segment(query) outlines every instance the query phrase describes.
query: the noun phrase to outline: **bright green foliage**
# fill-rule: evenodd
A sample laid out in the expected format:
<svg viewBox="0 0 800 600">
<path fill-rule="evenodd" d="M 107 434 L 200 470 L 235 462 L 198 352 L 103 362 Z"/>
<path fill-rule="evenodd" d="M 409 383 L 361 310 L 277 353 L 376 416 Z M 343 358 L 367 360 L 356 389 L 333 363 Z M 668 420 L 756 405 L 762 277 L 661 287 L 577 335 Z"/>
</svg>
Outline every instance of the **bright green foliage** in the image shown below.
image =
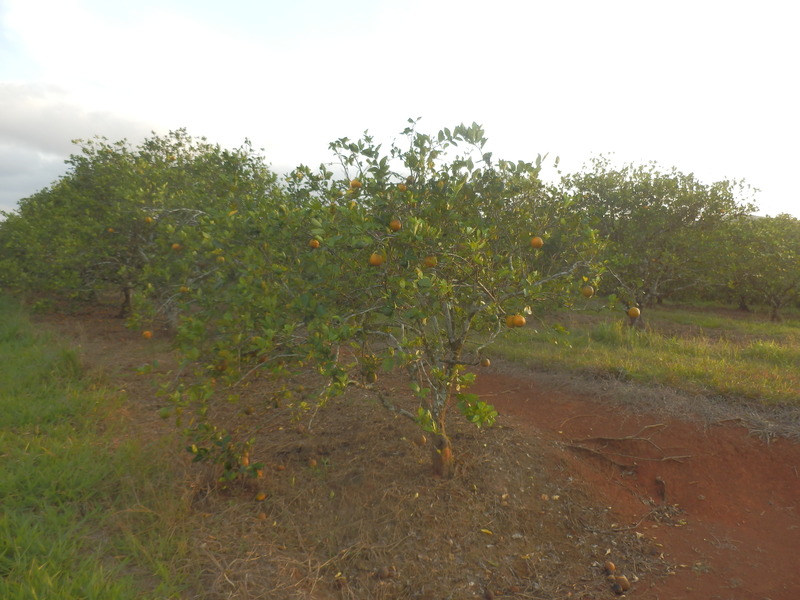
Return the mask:
<svg viewBox="0 0 800 600">
<path fill-rule="evenodd" d="M 605 292 L 615 292 L 628 305 L 646 306 L 667 296 L 708 284 L 711 271 L 709 260 L 719 249 L 714 247 L 715 231 L 726 219 L 753 211 L 753 206 L 740 201 L 747 190 L 740 182 L 721 181 L 709 185 L 699 182 L 694 175 L 682 173 L 674 169 L 664 173 L 655 165 L 613 167 L 607 158 L 601 157 L 593 161 L 586 171 L 565 178 L 565 182 L 576 194 L 575 208 L 586 212 L 595 219 L 601 236 L 609 241 L 605 256 L 610 276 L 605 279 Z"/>
</svg>

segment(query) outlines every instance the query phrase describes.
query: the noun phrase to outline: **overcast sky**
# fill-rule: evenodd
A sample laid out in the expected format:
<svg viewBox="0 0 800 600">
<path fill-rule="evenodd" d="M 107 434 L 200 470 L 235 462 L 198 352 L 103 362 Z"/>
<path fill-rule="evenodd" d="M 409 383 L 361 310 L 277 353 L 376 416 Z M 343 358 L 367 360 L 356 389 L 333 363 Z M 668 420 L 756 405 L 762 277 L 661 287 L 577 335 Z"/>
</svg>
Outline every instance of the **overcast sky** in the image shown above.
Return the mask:
<svg viewBox="0 0 800 600">
<path fill-rule="evenodd" d="M 387 144 L 412 118 L 423 117 L 419 128 L 428 132 L 474 120 L 485 127 L 495 157 L 533 161 L 538 153 L 561 157 L 562 171 L 576 171 L 593 155 L 610 152 L 618 164 L 653 161 L 694 174 L 703 182 L 740 178 L 761 191 L 755 196 L 763 214 L 787 212 L 800 217 L 800 197 L 796 184 L 800 152 L 800 94 L 797 78 L 800 43 L 792 2 L 768 0 L 746 1 L 483 0 L 181 0 L 0 0 L 0 210 L 12 210 L 18 200 L 50 184 L 65 171 L 64 159 L 76 149 L 70 140 L 98 136 L 137 143 L 148 135 L 186 127 L 190 133 L 231 148 L 250 138 L 276 170 L 330 161 L 327 143 L 342 136 L 358 137 L 365 129 Z"/>
</svg>

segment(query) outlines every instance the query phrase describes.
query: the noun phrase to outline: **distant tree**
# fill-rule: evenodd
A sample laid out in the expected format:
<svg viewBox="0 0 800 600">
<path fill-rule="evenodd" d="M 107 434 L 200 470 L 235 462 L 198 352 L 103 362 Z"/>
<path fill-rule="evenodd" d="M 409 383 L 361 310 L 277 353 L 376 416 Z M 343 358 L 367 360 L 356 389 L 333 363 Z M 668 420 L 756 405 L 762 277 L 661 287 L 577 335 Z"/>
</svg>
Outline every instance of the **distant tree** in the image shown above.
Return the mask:
<svg viewBox="0 0 800 600">
<path fill-rule="evenodd" d="M 742 217 L 728 221 L 722 229 L 723 241 L 716 253 L 716 275 L 718 283 L 724 286 L 729 293 L 735 295 L 741 307 L 746 307 L 749 302 L 762 302 L 770 307 L 770 320 L 778 321 L 782 320 L 781 311 L 784 307 L 800 300 L 800 220 L 787 214 L 782 214 L 775 217 Z"/>
<path fill-rule="evenodd" d="M 610 277 L 605 278 L 605 290 L 616 292 L 626 304 L 645 307 L 670 295 L 706 285 L 709 281 L 710 267 L 707 259 L 713 254 L 714 231 L 727 219 L 752 212 L 754 206 L 742 200 L 750 190 L 741 182 L 721 181 L 709 185 L 701 182 L 692 174 L 684 174 L 674 168 L 665 172 L 653 163 L 647 165 L 614 167 L 606 156 L 594 159 L 582 172 L 566 176 L 563 183 L 575 194 L 574 208 L 593 217 L 600 234 L 608 240 L 605 257 Z"/>
</svg>

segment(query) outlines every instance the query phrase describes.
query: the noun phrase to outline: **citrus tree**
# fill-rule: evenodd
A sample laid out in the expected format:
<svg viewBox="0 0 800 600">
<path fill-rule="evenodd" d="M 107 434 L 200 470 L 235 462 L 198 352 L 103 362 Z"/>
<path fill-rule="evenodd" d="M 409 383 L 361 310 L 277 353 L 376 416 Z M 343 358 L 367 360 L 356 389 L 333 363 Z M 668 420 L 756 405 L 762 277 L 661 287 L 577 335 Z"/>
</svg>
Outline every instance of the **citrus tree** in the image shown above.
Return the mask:
<svg viewBox="0 0 800 600">
<path fill-rule="evenodd" d="M 147 287 L 151 300 L 158 297 L 161 304 L 152 303 L 163 313 L 170 313 L 175 304 L 169 300 L 180 286 L 172 283 L 176 261 L 162 260 L 166 254 L 174 257 L 180 246 L 180 231 L 195 224 L 199 216 L 211 207 L 220 206 L 227 208 L 239 202 L 251 202 L 269 193 L 276 179 L 246 142 L 240 149 L 226 150 L 179 130 L 164 136 L 153 136 L 134 149 L 126 141 L 110 142 L 103 138 L 75 142 L 81 149 L 67 160 L 68 170 L 55 184 L 20 202 L 16 217 L 8 219 L 4 227 L 7 232 L 6 252 L 18 264 L 25 264 L 25 277 L 17 282 L 29 288 L 85 296 L 110 288 L 118 290 L 122 298 L 120 316 L 130 315 L 132 294 Z M 149 278 L 145 283 L 143 275 L 146 270 Z"/>
<path fill-rule="evenodd" d="M 403 132 L 406 146 L 393 145 L 385 152 L 367 135 L 356 141 L 343 138 L 330 145 L 338 161 L 336 169 L 300 167 L 288 176 L 281 194 L 258 206 L 201 221 L 193 233 L 206 252 L 223 259 L 201 289 L 187 298 L 195 307 L 180 324 L 181 338 L 188 356 L 219 385 L 221 379 L 234 388 L 250 375 L 262 371 L 282 376 L 313 364 L 320 377 L 320 399 L 326 399 L 355 384 L 373 388 L 387 407 L 416 421 L 433 436 L 433 464 L 438 475 L 452 474 L 453 454 L 447 431 L 448 416 L 457 411 L 477 425 L 491 425 L 496 414 L 493 408 L 466 391 L 486 348 L 500 333 L 525 324 L 525 317 L 547 303 L 567 301 L 594 273 L 590 261 L 598 247 L 594 234 L 562 191 L 545 186 L 539 179 L 540 159 L 536 163 L 493 161 L 482 129 L 476 125 L 446 129 L 433 136 L 417 132 L 413 124 Z M 226 436 L 204 417 L 211 413 L 209 388 L 200 386 L 175 394 L 176 404 L 185 415 L 190 406 L 198 436 L 192 451 L 206 457 Z M 409 377 L 409 397 L 389 397 L 376 381 L 382 371 L 403 369 Z M 201 445 L 202 433 L 213 433 L 211 444 Z"/>
<path fill-rule="evenodd" d="M 746 307 L 748 302 L 762 302 L 770 308 L 770 320 L 782 321 L 781 309 L 800 299 L 800 221 L 786 213 L 773 217 L 750 216 L 730 220 L 721 231 L 720 251 L 716 255 L 716 284 L 739 300 L 740 307 Z"/>
<path fill-rule="evenodd" d="M 750 190 L 742 182 L 721 181 L 710 184 L 701 183 L 693 174 L 685 174 L 674 168 L 666 172 L 655 164 L 614 167 L 606 156 L 594 159 L 582 172 L 564 177 L 564 183 L 575 195 L 575 208 L 585 212 L 596 220 L 599 233 L 608 243 L 604 256 L 610 276 L 605 279 L 607 292 L 615 292 L 628 307 L 647 307 L 669 295 L 700 288 L 710 283 L 711 266 L 709 260 L 713 255 L 715 232 L 725 221 L 738 215 L 751 213 L 754 208 L 748 201 Z"/>
</svg>

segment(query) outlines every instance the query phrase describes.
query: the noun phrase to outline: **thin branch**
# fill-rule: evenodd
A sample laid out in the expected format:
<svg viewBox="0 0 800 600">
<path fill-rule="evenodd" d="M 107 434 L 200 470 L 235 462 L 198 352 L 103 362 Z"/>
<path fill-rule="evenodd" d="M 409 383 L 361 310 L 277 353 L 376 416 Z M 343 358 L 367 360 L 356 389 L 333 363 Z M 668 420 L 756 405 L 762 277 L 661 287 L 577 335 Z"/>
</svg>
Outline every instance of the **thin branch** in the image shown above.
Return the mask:
<svg viewBox="0 0 800 600">
<path fill-rule="evenodd" d="M 389 410 L 395 413 L 406 417 L 416 422 L 417 417 L 413 413 L 390 402 L 383 392 L 379 391 L 377 395 L 382 405 Z"/>
</svg>

